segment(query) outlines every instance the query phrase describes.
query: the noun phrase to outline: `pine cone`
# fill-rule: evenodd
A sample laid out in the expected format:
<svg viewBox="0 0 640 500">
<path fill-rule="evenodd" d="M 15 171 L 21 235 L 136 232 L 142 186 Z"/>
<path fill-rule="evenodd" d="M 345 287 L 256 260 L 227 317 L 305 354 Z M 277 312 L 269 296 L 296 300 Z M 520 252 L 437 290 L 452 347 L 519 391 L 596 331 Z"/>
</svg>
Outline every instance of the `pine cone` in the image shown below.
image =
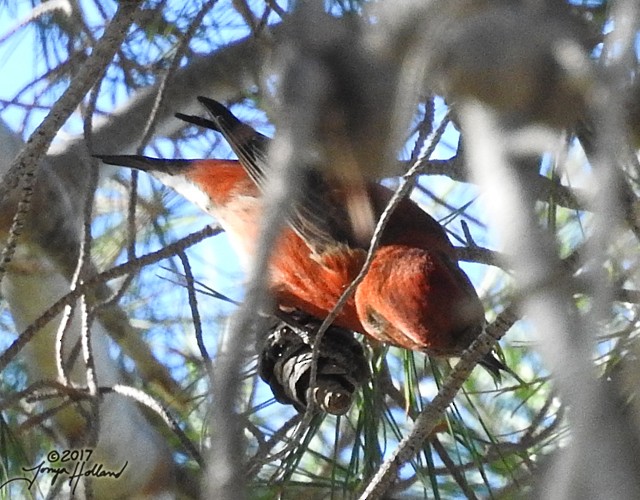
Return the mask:
<svg viewBox="0 0 640 500">
<path fill-rule="evenodd" d="M 286 321 L 281 320 L 271 329 L 260 355 L 258 368 L 260 376 L 271 388 L 276 400 L 283 404 L 292 404 L 300 412 L 304 412 L 307 406 L 307 395 L 310 379 L 313 344 L 315 332 L 322 322 L 314 318 L 298 313 L 293 313 Z M 370 375 L 369 365 L 363 347 L 355 338 L 351 331 L 332 325 L 322 337 L 318 362 L 316 385 L 313 394 L 315 402 L 321 410 L 334 415 L 341 415 L 346 413 L 352 405 L 356 391 L 367 379 Z"/>
</svg>

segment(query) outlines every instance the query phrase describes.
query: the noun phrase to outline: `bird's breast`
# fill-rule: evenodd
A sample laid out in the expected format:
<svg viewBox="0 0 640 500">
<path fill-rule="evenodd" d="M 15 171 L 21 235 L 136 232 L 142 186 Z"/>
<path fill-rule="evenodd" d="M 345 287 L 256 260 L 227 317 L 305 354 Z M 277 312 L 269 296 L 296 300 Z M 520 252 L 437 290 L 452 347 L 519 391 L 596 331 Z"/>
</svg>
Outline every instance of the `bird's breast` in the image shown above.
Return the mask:
<svg viewBox="0 0 640 500">
<path fill-rule="evenodd" d="M 344 291 L 357 275 L 364 263 L 365 251 L 338 244 L 319 255 L 313 254 L 307 245 L 288 227 L 283 232 L 274 250 L 271 263 L 271 281 L 273 290 L 280 305 L 300 309 L 321 319 L 325 318 L 334 307 Z M 366 333 L 358 317 L 353 297 L 347 302 L 335 322 L 338 325 L 360 333 Z"/>
<path fill-rule="evenodd" d="M 282 228 L 272 252 L 270 263 L 270 280 L 271 288 L 279 305 L 283 307 L 299 309 L 320 319 L 324 319 L 333 308 L 346 288 L 358 274 L 364 262 L 365 256 L 364 250 L 352 248 L 346 245 L 337 243 L 319 254 L 315 254 L 310 248 L 287 224 Z M 264 208 L 264 200 L 253 190 L 227 190 L 233 194 L 224 198 L 214 192 L 211 197 L 214 201 L 212 213 L 227 233 L 228 237 L 244 268 L 249 269 L 256 254 Z M 353 297 L 346 304 L 342 312 L 335 321 L 338 325 L 360 333 L 366 333 L 358 318 Z"/>
</svg>

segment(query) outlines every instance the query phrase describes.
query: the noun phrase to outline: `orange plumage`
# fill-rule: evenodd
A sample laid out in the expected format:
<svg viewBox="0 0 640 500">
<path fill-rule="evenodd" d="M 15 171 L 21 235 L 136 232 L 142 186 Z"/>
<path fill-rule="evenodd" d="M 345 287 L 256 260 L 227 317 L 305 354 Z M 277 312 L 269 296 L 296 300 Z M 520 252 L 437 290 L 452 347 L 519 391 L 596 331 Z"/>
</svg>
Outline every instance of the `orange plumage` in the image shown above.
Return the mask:
<svg viewBox="0 0 640 500">
<path fill-rule="evenodd" d="M 409 349 L 424 351 L 433 356 L 458 356 L 481 331 L 485 321 L 483 307 L 469 279 L 457 264 L 454 249 L 442 227 L 412 201 L 404 199 L 390 219 L 368 273 L 335 321 L 338 325 L 366 335 L 373 339 Z M 366 248 L 359 244 L 348 221 L 348 193 L 337 182 L 313 171 L 303 199 L 296 204 L 289 224 L 279 236 L 270 261 L 270 288 L 280 308 L 299 310 L 321 319 L 327 316 L 344 290 L 359 272 L 365 260 Z M 256 250 L 260 218 L 263 210 L 261 182 L 269 173 L 266 152 L 268 139 L 237 119 L 228 109 L 211 99 L 199 98 L 211 114 L 212 120 L 178 114 L 181 119 L 222 132 L 241 160 L 161 160 L 138 156 L 99 156 L 107 163 L 126 166 L 152 172 L 168 185 L 174 187 L 216 218 L 229 235 L 232 244 L 244 262 L 248 262 Z M 373 212 L 378 217 L 391 197 L 391 190 L 370 182 L 366 188 Z M 482 363 L 495 373 L 504 366 L 490 355 Z"/>
</svg>

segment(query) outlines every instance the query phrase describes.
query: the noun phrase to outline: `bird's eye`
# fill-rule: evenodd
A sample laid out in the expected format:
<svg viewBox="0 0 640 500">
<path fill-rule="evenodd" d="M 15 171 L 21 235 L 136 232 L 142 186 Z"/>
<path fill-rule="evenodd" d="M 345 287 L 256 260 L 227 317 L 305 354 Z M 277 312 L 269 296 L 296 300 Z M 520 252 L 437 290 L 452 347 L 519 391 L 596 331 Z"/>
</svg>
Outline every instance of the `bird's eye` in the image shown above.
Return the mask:
<svg viewBox="0 0 640 500">
<path fill-rule="evenodd" d="M 370 327 L 378 331 L 383 331 L 387 329 L 389 325 L 389 321 L 381 314 L 370 306 L 367 306 L 366 311 L 366 320 Z"/>
</svg>

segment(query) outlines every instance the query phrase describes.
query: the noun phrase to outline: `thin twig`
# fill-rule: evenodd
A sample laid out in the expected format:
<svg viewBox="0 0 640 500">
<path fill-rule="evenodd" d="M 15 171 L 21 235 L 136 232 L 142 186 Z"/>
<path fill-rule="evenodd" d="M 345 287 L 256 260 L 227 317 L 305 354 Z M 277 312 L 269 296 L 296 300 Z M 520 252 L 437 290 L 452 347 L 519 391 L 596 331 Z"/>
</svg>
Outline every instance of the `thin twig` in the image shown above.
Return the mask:
<svg viewBox="0 0 640 500">
<path fill-rule="evenodd" d="M 189 303 L 191 311 L 195 333 L 197 344 L 204 362 L 207 371 L 210 379 L 211 384 L 213 380 L 212 361 L 204 342 L 203 338 L 202 323 L 198 308 L 197 299 L 195 288 L 195 282 L 189 261 L 184 251 L 180 250 L 177 254 L 182 263 L 184 270 Z"/>
<path fill-rule="evenodd" d="M 208 0 L 193 18 L 186 31 L 180 39 L 174 55 L 169 66 L 159 82 L 156 96 L 139 145 L 135 154 L 142 154 L 144 149 L 151 138 L 155 128 L 159 115 L 160 108 L 165 98 L 167 86 L 172 77 L 178 69 L 187 49 L 197 30 L 201 25 L 204 18 L 217 2 L 217 0 Z"/>
<path fill-rule="evenodd" d="M 4 198 L 7 192 L 21 185 L 22 195 L 10 229 L 6 245 L 2 252 L 0 263 L 0 283 L 6 273 L 8 264 L 12 259 L 27 216 L 30 210 L 37 166 L 49 147 L 56 133 L 69 117 L 111 61 L 116 50 L 122 43 L 133 20 L 133 15 L 142 2 L 137 0 L 118 3 L 118 9 L 112 21 L 107 27 L 103 36 L 94 48 L 92 54 L 74 77 L 66 90 L 51 108 L 51 111 L 26 142 L 25 146 L 15 159 L 12 166 L 0 182 L 5 188 L 0 197 Z"/>
<path fill-rule="evenodd" d="M 446 449 L 438 438 L 437 436 L 433 436 L 430 441 L 433 448 L 436 452 L 445 466 L 446 470 L 450 473 L 460 488 L 462 494 L 469 500 L 477 499 L 476 495 L 469 485 L 461 469 L 453 462 Z"/>
<path fill-rule="evenodd" d="M 252 477 L 258 474 L 262 466 L 279 458 L 279 455 L 269 455 L 269 454 L 273 448 L 283 441 L 287 433 L 295 426 L 300 423 L 302 416 L 301 414 L 296 414 L 282 425 L 268 440 L 261 444 L 253 457 L 249 461 L 246 466 L 246 472 L 247 476 Z"/>
<path fill-rule="evenodd" d="M 176 435 L 185 448 L 199 465 L 203 466 L 204 462 L 200 453 L 164 406 L 149 395 L 137 388 L 121 384 L 116 384 L 109 387 L 98 387 L 100 395 L 114 393 L 131 398 L 150 409 L 159 416 Z M 67 396 L 73 401 L 78 401 L 84 399 L 93 399 L 94 397 L 86 390 L 65 386 L 55 381 L 40 381 L 33 384 L 28 388 L 12 395 L 6 401 L 2 401 L 0 408 L 6 408 L 20 400 L 25 399 L 30 402 L 37 401 L 54 397 Z M 50 389 L 44 392 L 43 389 Z"/>
<path fill-rule="evenodd" d="M 105 392 L 113 392 L 131 398 L 150 409 L 162 418 L 166 424 L 175 434 L 194 460 L 202 467 L 204 466 L 204 461 L 199 451 L 187 436 L 178 423 L 164 407 L 164 406 L 146 393 L 136 388 L 120 384 L 109 387 L 100 389 Z"/>
<path fill-rule="evenodd" d="M 418 417 L 411 432 L 402 440 L 389 458 L 382 465 L 372 479 L 359 500 L 383 499 L 396 479 L 399 468 L 417 454 L 425 441 L 430 435 L 462 385 L 467 379 L 475 366 L 492 348 L 495 343 L 501 338 L 517 319 L 514 308 L 509 306 L 479 335 L 462 355 L 459 361 L 444 381 L 438 393 Z"/>
<path fill-rule="evenodd" d="M 34 6 L 28 14 L 4 34 L 0 38 L 0 44 L 2 44 L 13 35 L 28 24 L 45 15 L 46 15 L 55 10 L 62 11 L 66 16 L 71 16 L 72 12 L 71 4 L 69 0 L 49 0 L 51 1 Z"/>
<path fill-rule="evenodd" d="M 190 235 L 155 252 L 150 253 L 100 273 L 84 282 L 79 284 L 77 288 L 61 298 L 29 325 L 18 337 L 0 356 L 0 372 L 2 372 L 11 361 L 39 330 L 61 313 L 65 306 L 77 300 L 82 295 L 98 285 L 132 272 L 139 271 L 141 268 L 173 256 L 180 250 L 196 244 L 206 238 L 221 233 L 221 228 L 207 226 L 201 230 Z"/>
</svg>

